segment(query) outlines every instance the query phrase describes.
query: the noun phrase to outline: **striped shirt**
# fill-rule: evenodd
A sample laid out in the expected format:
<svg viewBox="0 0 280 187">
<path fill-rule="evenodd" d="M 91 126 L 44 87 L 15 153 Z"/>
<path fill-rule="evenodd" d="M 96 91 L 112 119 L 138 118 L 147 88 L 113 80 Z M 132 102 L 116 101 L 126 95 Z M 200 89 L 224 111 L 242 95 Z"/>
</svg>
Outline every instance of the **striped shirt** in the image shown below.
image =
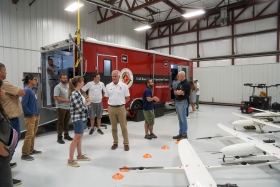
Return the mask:
<svg viewBox="0 0 280 187">
<path fill-rule="evenodd" d="M 72 92 L 70 96 L 70 113 L 72 122 L 78 121 L 79 120 L 86 121 L 88 117 L 88 108 L 83 101 L 82 95 L 79 90 L 78 92 L 76 90 Z"/>
</svg>

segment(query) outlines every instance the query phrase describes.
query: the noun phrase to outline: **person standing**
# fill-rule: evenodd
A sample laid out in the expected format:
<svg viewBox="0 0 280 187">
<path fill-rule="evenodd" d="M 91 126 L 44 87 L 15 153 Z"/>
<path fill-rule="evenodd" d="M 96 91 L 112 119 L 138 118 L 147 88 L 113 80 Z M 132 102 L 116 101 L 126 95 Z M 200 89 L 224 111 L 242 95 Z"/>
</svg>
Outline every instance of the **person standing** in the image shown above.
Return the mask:
<svg viewBox="0 0 280 187">
<path fill-rule="evenodd" d="M 57 141 L 59 144 L 63 144 L 65 143 L 62 139 L 62 135 L 64 132 L 64 139 L 71 141 L 73 140 L 69 135 L 69 130 L 70 110 L 70 105 L 68 96 L 68 92 L 69 86 L 67 82 L 67 75 L 65 74 L 60 74 L 60 82 L 54 89 L 54 98 L 56 102 L 57 109 L 56 109 L 58 116 L 57 130 L 58 138 L 57 136 Z"/>
<path fill-rule="evenodd" d="M 195 77 L 194 79 L 194 83 L 196 86 L 196 107 L 197 111 L 199 108 L 199 103 L 200 89 L 200 84 L 199 84 L 197 79 Z"/>
<path fill-rule="evenodd" d="M 89 113 L 91 128 L 90 133 L 89 131 L 90 136 L 94 131 L 95 117 L 97 118 L 97 122 L 98 128 L 97 132 L 102 135 L 104 134 L 100 128 L 102 115 L 103 115 L 103 108 L 102 99 L 104 95 L 105 91 L 105 86 L 103 82 L 100 82 L 100 76 L 98 73 L 94 73 L 93 76 L 93 81 L 87 83 L 82 89 L 83 92 L 89 91 L 89 98 L 90 98 L 92 102 L 90 106 Z"/>
<path fill-rule="evenodd" d="M 143 112 L 145 120 L 144 126 L 145 130 L 145 137 L 143 138 L 151 140 L 153 138 L 157 138 L 157 136 L 153 133 L 153 129 L 155 117 L 154 110 L 154 102 L 159 102 L 159 98 L 153 95 L 152 91 L 154 84 L 152 80 L 153 79 L 146 79 L 145 83 L 146 85 L 146 89 L 145 89 L 142 97 L 143 105 Z M 150 135 L 149 133 L 150 131 Z"/>
<path fill-rule="evenodd" d="M 129 91 L 128 86 L 121 81 L 119 81 L 120 77 L 120 73 L 118 70 L 114 70 L 113 72 L 112 70 L 112 82 L 107 85 L 106 88 L 105 97 L 107 97 L 108 103 L 108 110 L 110 122 L 112 126 L 112 134 L 114 141 L 112 146 L 111 149 L 114 150 L 118 147 L 118 134 L 117 125 L 119 121 L 121 127 L 122 133 L 124 140 L 123 142 L 125 151 L 129 151 L 129 144 L 127 127 L 126 114 L 125 104 L 130 100 L 130 95 Z"/>
<path fill-rule="evenodd" d="M 37 133 L 40 119 L 40 117 L 36 98 L 35 93 L 32 89 L 33 87 L 37 85 L 37 78 L 32 75 L 27 75 L 23 80 L 25 85 L 26 85 L 24 89 L 25 93 L 25 94 L 22 98 L 21 102 L 24 114 L 24 119 L 26 128 L 26 132 L 24 141 L 22 149 L 22 154 L 21 159 L 27 161 L 31 161 L 35 159 L 30 155 L 41 154 L 43 153 L 34 149 L 35 137 Z"/>
<path fill-rule="evenodd" d="M 172 83 L 172 86 L 173 90 L 176 90 L 177 86 L 180 82 L 178 79 L 178 73 Z"/>
<path fill-rule="evenodd" d="M 91 159 L 82 154 L 82 139 L 84 131 L 86 127 L 87 120 L 88 114 L 88 108 L 87 106 L 91 104 L 91 101 L 89 97 L 85 98 L 80 91 L 84 85 L 84 81 L 83 77 L 79 76 L 76 76 L 70 80 L 69 92 L 70 94 L 69 98 L 70 100 L 70 113 L 74 128 L 74 134 L 75 132 L 74 138 L 70 145 L 68 164 L 67 165 L 74 167 L 79 167 L 80 165 L 73 159 L 75 150 L 76 148 L 78 153 L 77 157 L 77 161 L 90 161 Z"/>
<path fill-rule="evenodd" d="M 12 178 L 10 163 L 12 156 L 10 151 L 14 151 L 13 150 L 9 150 L 8 151 L 7 146 L 11 145 L 12 139 L 11 141 L 11 137 L 14 137 L 14 139 L 17 143 L 17 132 L 12 129 L 10 122 L 7 115 L 6 114 L 1 101 L 0 105 L 0 125 L 1 123 L 0 130 L 0 186 L 3 187 L 13 187 L 14 184 L 16 186 L 21 184 L 21 180 L 20 182 L 15 184 Z M 3 82 L 0 78 L 0 101 L 4 100 L 6 96 L 5 95 L 5 91 L 3 88 Z M 16 134 L 13 133 L 15 132 Z"/>
<path fill-rule="evenodd" d="M 193 113 L 195 110 L 196 96 L 196 88 L 194 83 L 192 82 L 194 81 L 190 81 L 190 85 L 191 89 L 190 93 L 190 97 L 189 101 L 190 101 L 192 108 Z"/>
<path fill-rule="evenodd" d="M 53 58 L 52 60 L 49 56 L 48 61 L 48 65 L 47 69 L 48 77 L 48 81 L 50 92 L 51 107 L 55 107 L 54 93 L 54 89 L 57 84 L 58 74 L 58 70 L 57 66 L 53 64 Z"/>
<path fill-rule="evenodd" d="M 17 131 L 18 135 L 18 140 L 19 142 L 21 132 L 20 127 L 19 116 L 21 116 L 22 112 L 22 107 L 20 102 L 19 97 L 24 96 L 25 93 L 23 89 L 20 88 L 13 85 L 6 80 L 6 68 L 4 64 L 0 63 L 0 77 L 3 81 L 3 85 L 2 86 L 5 91 L 5 97 L 1 99 L 1 103 L 8 118 L 10 122 L 12 127 Z M 13 179 L 13 184 L 16 185 L 22 184 L 20 180 Z M 10 167 L 13 168 L 17 166 L 17 164 L 15 163 L 10 163 Z"/>
<path fill-rule="evenodd" d="M 187 99 L 189 98 L 190 92 L 190 84 L 186 78 L 186 75 L 184 71 L 180 71 L 178 74 L 178 79 L 180 82 L 177 87 L 174 93 L 176 97 L 176 109 L 178 117 L 179 123 L 179 134 L 175 136 L 173 136 L 173 139 L 177 139 L 179 141 L 182 139 L 186 139 L 188 138 L 187 135 L 188 126 L 186 116 L 186 111 L 188 107 L 188 103 Z"/>
</svg>

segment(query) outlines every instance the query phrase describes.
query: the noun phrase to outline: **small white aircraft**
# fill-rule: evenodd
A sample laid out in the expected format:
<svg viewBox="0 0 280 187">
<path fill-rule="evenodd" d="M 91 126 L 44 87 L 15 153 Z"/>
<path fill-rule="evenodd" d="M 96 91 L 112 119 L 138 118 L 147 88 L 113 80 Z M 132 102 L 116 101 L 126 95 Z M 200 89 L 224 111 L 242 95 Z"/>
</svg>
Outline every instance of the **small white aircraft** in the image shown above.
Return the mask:
<svg viewBox="0 0 280 187">
<path fill-rule="evenodd" d="M 242 115 L 234 113 L 231 114 L 233 114 L 240 117 L 247 119 L 245 120 L 237 120 L 232 123 L 234 125 L 234 129 L 236 130 L 236 126 L 243 126 L 241 127 L 248 126 L 258 126 L 263 134 L 265 132 L 262 129 L 263 126 L 266 125 L 271 126 L 276 128 L 280 128 L 280 126 L 278 125 L 258 119 Z"/>
<path fill-rule="evenodd" d="M 199 138 L 197 139 L 218 140 L 240 139 L 245 141 L 245 143 L 240 143 L 224 147 L 220 151 L 223 155 L 223 160 L 225 163 L 225 155 L 229 155 L 234 156 L 234 162 L 239 162 L 239 164 L 246 166 L 252 166 L 269 165 L 272 169 L 271 165 L 280 164 L 280 146 L 275 143 L 275 140 L 261 140 L 255 139 L 252 135 L 250 136 L 244 133 L 233 130 L 221 124 L 217 124 L 220 128 L 231 134 L 231 136 L 219 137 L 211 137 Z M 246 161 L 258 161 L 258 163 L 256 164 L 250 164 Z M 232 167 L 234 166 L 229 166 Z"/>
<path fill-rule="evenodd" d="M 274 112 L 266 110 L 263 110 L 251 107 L 253 109 L 258 111 L 262 111 L 259 113 L 257 113 L 253 115 L 253 117 L 268 118 L 275 117 L 277 117 L 275 118 L 280 117 L 280 112 Z"/>
<path fill-rule="evenodd" d="M 215 166 L 213 167 L 204 165 L 196 153 L 187 139 L 186 139 L 179 141 L 178 149 L 180 158 L 182 165 L 183 166 L 175 167 L 135 167 L 121 168 L 119 169 L 124 169 L 135 170 L 139 173 L 155 172 L 160 173 L 166 173 L 185 174 L 187 178 L 188 182 L 187 186 L 196 187 L 218 187 L 216 186 L 223 187 L 237 187 L 237 185 L 233 184 L 231 184 L 217 185 L 213 178 L 212 177 L 209 173 L 208 170 L 216 170 L 220 167 L 224 167 L 222 166 Z"/>
</svg>

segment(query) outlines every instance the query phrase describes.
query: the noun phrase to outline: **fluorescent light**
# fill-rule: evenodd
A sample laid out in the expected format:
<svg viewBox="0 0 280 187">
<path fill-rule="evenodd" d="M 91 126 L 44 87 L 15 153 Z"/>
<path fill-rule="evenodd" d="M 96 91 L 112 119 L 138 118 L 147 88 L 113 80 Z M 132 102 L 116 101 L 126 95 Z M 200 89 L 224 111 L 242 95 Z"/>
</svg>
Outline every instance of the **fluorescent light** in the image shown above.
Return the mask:
<svg viewBox="0 0 280 187">
<path fill-rule="evenodd" d="M 63 10 L 74 12 L 72 11 L 74 11 L 83 6 L 85 5 L 81 3 L 79 3 L 79 6 L 77 2 L 76 2 L 72 4 Z"/>
<path fill-rule="evenodd" d="M 147 30 L 145 29 L 150 29 L 151 27 L 152 26 L 146 25 L 135 29 L 134 30 L 138 31 Z"/>
<path fill-rule="evenodd" d="M 187 13 L 183 15 L 182 16 L 187 18 L 199 15 L 203 14 L 206 12 L 203 10 L 199 10 L 194 12 L 188 13 Z"/>
</svg>

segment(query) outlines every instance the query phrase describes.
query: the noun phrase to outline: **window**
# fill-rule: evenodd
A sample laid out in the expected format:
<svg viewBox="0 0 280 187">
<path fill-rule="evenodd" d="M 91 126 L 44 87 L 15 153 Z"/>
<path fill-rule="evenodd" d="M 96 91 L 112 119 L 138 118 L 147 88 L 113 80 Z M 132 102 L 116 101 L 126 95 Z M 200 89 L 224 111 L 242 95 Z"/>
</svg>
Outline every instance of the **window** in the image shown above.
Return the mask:
<svg viewBox="0 0 280 187">
<path fill-rule="evenodd" d="M 104 76 L 111 76 L 112 67 L 111 66 L 112 61 L 110 60 L 104 60 Z"/>
</svg>

